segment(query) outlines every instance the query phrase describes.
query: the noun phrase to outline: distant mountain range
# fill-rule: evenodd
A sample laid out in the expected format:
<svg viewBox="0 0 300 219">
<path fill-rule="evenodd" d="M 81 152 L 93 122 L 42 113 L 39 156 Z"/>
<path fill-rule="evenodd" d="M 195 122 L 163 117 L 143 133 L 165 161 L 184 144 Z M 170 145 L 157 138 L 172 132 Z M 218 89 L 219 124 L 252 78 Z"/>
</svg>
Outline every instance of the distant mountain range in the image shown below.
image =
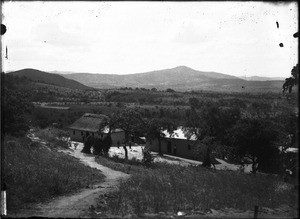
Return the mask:
<svg viewBox="0 0 300 219">
<path fill-rule="evenodd" d="M 249 81 L 270 81 L 279 80 L 283 81 L 286 79 L 283 77 L 269 77 L 253 76 L 247 77 L 243 76 L 239 76 L 239 78 Z"/>
<path fill-rule="evenodd" d="M 234 92 L 281 92 L 283 83 L 283 80 L 271 80 L 263 81 L 260 76 L 257 81 L 249 80 L 245 80 L 241 78 L 225 74 L 214 72 L 210 72 L 198 71 L 185 66 L 179 66 L 174 68 L 141 73 L 121 75 L 111 74 L 72 73 L 55 71 L 55 73 L 49 73 L 33 69 L 25 69 L 8 73 L 17 76 L 25 76 L 31 80 L 44 83 L 51 84 L 63 87 L 82 89 L 100 88 L 101 89 L 109 89 L 125 87 L 140 88 L 155 88 L 163 90 L 169 88 L 180 91 L 203 90 L 209 91 Z M 251 78 L 255 79 L 256 77 Z"/>
<path fill-rule="evenodd" d="M 214 72 L 210 72 L 198 71 L 185 66 L 179 66 L 174 68 L 141 73 L 121 75 L 111 74 L 101 74 L 81 73 L 63 74 L 64 77 L 75 80 L 85 85 L 90 87 L 106 89 L 110 88 L 131 87 L 133 88 L 138 87 L 164 89 L 170 88 L 176 90 L 182 91 L 195 90 L 227 91 L 244 92 L 242 91 L 251 92 L 266 92 L 270 91 L 275 92 L 280 92 L 282 87 L 283 81 L 248 81 L 235 76 Z"/>
<path fill-rule="evenodd" d="M 82 72 L 78 72 L 66 71 L 49 71 L 49 73 L 60 74 L 60 75 L 71 74 L 80 73 Z"/>
<path fill-rule="evenodd" d="M 151 87 L 162 88 L 170 88 L 185 89 L 191 85 L 195 88 L 202 84 L 209 83 L 216 80 L 242 80 L 238 78 L 229 75 L 212 72 L 201 72 L 184 66 L 180 66 L 175 68 L 148 72 L 144 73 L 129 74 L 125 75 L 107 74 L 93 74 L 85 73 L 63 74 L 64 77 L 78 81 L 90 87 L 103 88 L 130 87 L 143 87 L 147 88 Z"/>
<path fill-rule="evenodd" d="M 56 74 L 49 73 L 33 69 L 25 69 L 17 71 L 11 72 L 7 74 L 20 77 L 24 77 L 24 76 L 32 81 L 48 84 L 75 89 L 91 89 L 91 88 L 82 84 L 77 81 L 70 79 L 68 79 L 60 75 Z"/>
</svg>

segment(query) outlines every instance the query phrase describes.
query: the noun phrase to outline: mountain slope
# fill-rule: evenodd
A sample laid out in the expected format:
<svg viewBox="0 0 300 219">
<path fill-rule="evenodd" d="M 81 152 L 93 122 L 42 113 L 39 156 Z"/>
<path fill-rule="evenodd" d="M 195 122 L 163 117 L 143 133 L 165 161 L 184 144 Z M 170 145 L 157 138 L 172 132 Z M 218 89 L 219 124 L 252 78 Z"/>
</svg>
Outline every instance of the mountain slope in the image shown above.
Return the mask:
<svg viewBox="0 0 300 219">
<path fill-rule="evenodd" d="M 154 71 L 143 73 L 129 74 L 125 75 L 105 74 L 76 73 L 63 75 L 64 77 L 78 81 L 81 83 L 91 87 L 104 89 L 109 88 L 132 87 L 138 87 L 164 89 L 170 88 L 176 90 L 181 91 L 198 90 L 234 92 L 281 92 L 283 81 L 278 80 L 270 81 L 250 81 L 244 80 L 238 77 L 228 75 L 214 72 L 208 72 L 198 71 L 185 66 L 179 66 L 174 68 Z"/>
<path fill-rule="evenodd" d="M 283 77 L 269 77 L 253 76 L 247 77 L 243 76 L 239 76 L 239 78 L 244 79 L 248 81 L 281 81 L 286 79 Z"/>
<path fill-rule="evenodd" d="M 76 80 L 68 79 L 60 75 L 56 74 L 49 73 L 33 69 L 22 69 L 22 70 L 11 72 L 7 74 L 10 75 L 21 77 L 25 76 L 27 78 L 33 81 L 48 84 L 69 88 L 76 89 L 90 89 L 89 87 L 84 85 L 77 81 Z"/>
<path fill-rule="evenodd" d="M 180 66 L 170 69 L 160 70 L 143 73 L 129 74 L 125 75 L 103 74 L 95 74 L 81 73 L 67 74 L 63 75 L 64 77 L 78 81 L 88 86 L 99 88 L 129 87 L 143 87 L 147 88 L 154 87 L 162 89 L 169 88 L 175 88 L 179 90 L 197 89 L 204 85 L 213 84 L 230 84 L 233 80 L 236 84 L 245 80 L 240 79 L 240 78 L 224 74 L 213 72 L 203 72 L 192 69 L 185 66 Z"/>
</svg>

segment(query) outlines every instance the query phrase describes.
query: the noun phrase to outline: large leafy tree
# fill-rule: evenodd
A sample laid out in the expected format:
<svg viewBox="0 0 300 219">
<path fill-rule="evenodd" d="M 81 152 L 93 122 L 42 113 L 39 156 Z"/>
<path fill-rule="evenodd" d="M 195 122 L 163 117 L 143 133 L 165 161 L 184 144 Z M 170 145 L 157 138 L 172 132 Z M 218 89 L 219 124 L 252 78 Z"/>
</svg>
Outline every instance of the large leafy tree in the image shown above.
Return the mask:
<svg viewBox="0 0 300 219">
<path fill-rule="evenodd" d="M 123 146 L 125 153 L 125 160 L 128 160 L 128 152 L 126 146 L 130 146 L 131 137 L 138 137 L 143 135 L 144 125 L 143 119 L 140 113 L 133 109 L 129 108 L 124 108 L 121 112 L 114 114 L 111 116 L 110 125 L 111 128 L 115 127 L 116 128 L 121 128 L 125 133 L 125 141 L 123 142 Z"/>
<path fill-rule="evenodd" d="M 296 66 L 295 65 L 291 71 L 291 77 L 285 79 L 285 81 L 283 85 L 283 93 L 287 91 L 290 93 L 292 92 L 292 90 L 293 86 L 298 85 L 299 81 L 299 72 L 298 63 Z"/>
<path fill-rule="evenodd" d="M 188 114 L 186 122 L 186 131 L 191 135 L 193 134 L 197 136 L 198 140 L 201 140 L 207 137 L 212 137 L 216 140 L 222 142 L 220 143 L 227 144 L 227 138 L 228 130 L 238 121 L 241 116 L 240 110 L 235 107 L 221 107 L 215 103 L 211 102 L 204 105 L 199 109 L 191 108 Z"/>
<path fill-rule="evenodd" d="M 200 106 L 200 102 L 197 98 L 193 97 L 191 98 L 189 98 L 189 104 L 192 109 L 198 109 Z"/>
<path fill-rule="evenodd" d="M 248 118 L 244 118 L 239 120 L 235 126 L 231 130 L 231 135 L 232 145 L 236 147 L 238 155 L 241 159 L 245 157 L 249 158 L 252 162 L 252 173 L 255 174 L 258 169 L 265 169 L 269 166 L 270 167 L 275 163 L 272 163 L 278 154 L 278 150 L 275 144 L 279 135 L 278 130 L 276 126 L 272 121 L 268 120 L 264 120 L 257 118 L 250 117 Z"/>
<path fill-rule="evenodd" d="M 167 118 L 153 118 L 151 119 L 147 119 L 145 122 L 146 126 L 146 135 L 148 139 L 157 139 L 158 141 L 159 151 L 159 155 L 163 155 L 161 147 L 161 139 L 165 137 L 164 130 L 167 130 L 171 135 L 177 127 L 175 123 L 171 120 Z"/>
<path fill-rule="evenodd" d="M 195 104 L 191 104 L 191 108 L 188 114 L 184 130 L 187 134 L 188 137 L 195 135 L 199 141 L 198 147 L 198 151 L 206 150 L 204 158 L 204 166 L 209 166 L 213 162 L 210 160 L 211 154 L 218 144 L 219 149 L 221 144 L 228 144 L 228 134 L 229 136 L 228 130 L 230 130 L 240 118 L 240 109 L 232 107 L 234 108 L 226 107 L 228 108 L 220 107 L 217 103 L 211 102 L 202 105 L 201 108 L 196 108 Z"/>
</svg>

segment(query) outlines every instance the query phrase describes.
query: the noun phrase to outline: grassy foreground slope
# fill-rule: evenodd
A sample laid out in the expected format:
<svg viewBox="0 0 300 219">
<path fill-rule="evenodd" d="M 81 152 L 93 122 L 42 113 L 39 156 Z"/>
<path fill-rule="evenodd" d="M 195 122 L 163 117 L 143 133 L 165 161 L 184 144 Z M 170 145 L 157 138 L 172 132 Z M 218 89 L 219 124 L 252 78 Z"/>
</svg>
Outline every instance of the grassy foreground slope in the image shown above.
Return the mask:
<svg viewBox="0 0 300 219">
<path fill-rule="evenodd" d="M 104 177 L 99 170 L 93 169 L 82 164 L 75 158 L 69 156 L 63 153 L 60 153 L 55 150 L 51 150 L 37 143 L 32 143 L 30 139 L 26 138 L 17 138 L 6 136 L 3 147 L 4 153 L 4 181 L 7 186 L 7 203 L 8 213 L 25 208 L 29 204 L 45 201 L 60 195 L 76 192 L 79 189 L 103 180 Z"/>
<path fill-rule="evenodd" d="M 95 160 L 101 164 L 117 170 L 123 171 L 132 174 L 132 177 L 127 181 L 120 184 L 119 191 L 110 195 L 106 201 L 107 205 L 103 203 L 103 199 L 99 200 L 98 207 L 98 211 L 120 215 L 135 214 L 140 215 L 146 213 L 171 212 L 184 211 L 184 212 L 201 211 L 205 212 L 210 209 L 218 209 L 231 208 L 245 210 L 253 209 L 255 205 L 262 207 L 275 208 L 281 205 L 297 206 L 297 191 L 293 185 L 285 183 L 277 176 L 265 175 L 258 174 L 256 176 L 239 172 L 227 171 L 215 171 L 207 168 L 191 166 L 186 167 L 161 163 L 154 163 L 151 168 L 147 168 L 141 165 L 136 161 L 130 161 L 126 164 L 119 160 L 113 159 L 115 162 L 110 159 L 100 157 Z"/>
</svg>

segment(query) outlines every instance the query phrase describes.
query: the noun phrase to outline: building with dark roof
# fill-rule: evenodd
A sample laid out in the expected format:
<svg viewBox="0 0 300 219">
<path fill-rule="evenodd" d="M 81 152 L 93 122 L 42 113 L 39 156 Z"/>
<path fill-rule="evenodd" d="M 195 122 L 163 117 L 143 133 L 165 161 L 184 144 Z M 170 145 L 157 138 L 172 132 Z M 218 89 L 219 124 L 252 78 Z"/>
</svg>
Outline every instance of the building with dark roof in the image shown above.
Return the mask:
<svg viewBox="0 0 300 219">
<path fill-rule="evenodd" d="M 70 136 L 72 141 L 84 142 L 87 137 L 91 135 L 92 136 L 100 138 L 104 138 L 107 134 L 109 130 L 108 125 L 109 117 L 105 115 L 101 114 L 97 114 L 85 113 L 82 117 L 77 120 L 72 124 L 68 127 L 69 129 Z M 122 145 L 125 140 L 125 132 L 121 129 L 114 129 L 111 131 L 112 145 L 113 146 Z"/>
<path fill-rule="evenodd" d="M 163 131 L 164 135 L 165 135 L 161 140 L 161 149 L 163 154 L 167 154 L 180 157 L 191 159 L 195 159 L 195 147 L 197 147 L 197 143 L 198 143 L 196 135 L 187 136 L 187 135 L 182 128 L 183 127 L 180 127 L 172 133 L 170 133 L 166 130 Z M 150 150 L 155 152 L 159 152 L 159 144 L 158 139 L 147 139 L 146 144 L 150 149 Z"/>
</svg>

